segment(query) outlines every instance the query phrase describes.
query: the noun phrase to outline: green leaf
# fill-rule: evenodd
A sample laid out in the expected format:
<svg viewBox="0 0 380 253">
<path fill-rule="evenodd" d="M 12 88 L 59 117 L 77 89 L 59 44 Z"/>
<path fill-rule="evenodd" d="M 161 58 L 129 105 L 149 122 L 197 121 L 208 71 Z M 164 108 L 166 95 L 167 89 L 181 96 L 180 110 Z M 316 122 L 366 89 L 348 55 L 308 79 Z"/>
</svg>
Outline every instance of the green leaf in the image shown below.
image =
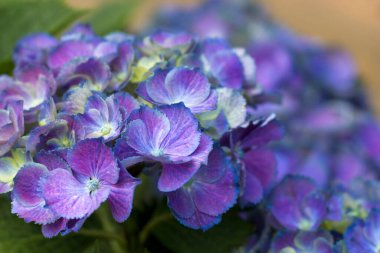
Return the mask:
<svg viewBox="0 0 380 253">
<path fill-rule="evenodd" d="M 11 213 L 10 200 L 0 196 L 0 252 L 15 253 L 82 253 L 105 252 L 114 252 L 110 248 L 110 242 L 115 242 L 106 239 L 112 239 L 108 233 L 97 229 L 96 220 L 95 218 L 91 218 L 84 224 L 95 229 L 89 229 L 83 228 L 77 233 L 72 233 L 65 236 L 59 236 L 49 239 L 44 238 L 41 233 L 40 226 L 35 225 L 30 223 L 26 223 L 15 215 Z M 108 251 L 104 251 L 105 247 Z"/>
<path fill-rule="evenodd" d="M 93 27 L 95 32 L 101 35 L 103 35 L 113 31 L 122 30 L 126 28 L 127 23 L 131 17 L 131 13 L 135 10 L 138 3 L 141 3 L 141 1 L 135 0 L 126 0 L 122 1 L 114 1 L 108 4 L 101 6 L 91 13 L 81 21 L 90 23 Z"/>
<path fill-rule="evenodd" d="M 62 1 L 56 0 L 0 0 L 0 30 L 2 34 L 0 37 L 0 73 L 9 72 L 12 70 L 12 52 L 16 42 L 25 35 L 36 32 L 47 32 L 55 34 L 57 33 L 77 19 L 82 12 L 68 8 Z"/>
<path fill-rule="evenodd" d="M 179 222 L 173 219 L 170 219 L 158 225 L 152 230 L 152 234 L 166 247 L 172 251 L 178 253 L 193 253 L 195 252 L 200 253 L 219 252 L 217 253 L 231 252 L 233 249 L 243 245 L 247 242 L 248 237 L 253 233 L 253 227 L 245 222 L 238 218 L 236 212 L 231 211 L 222 217 L 222 222 L 205 232 L 189 229 L 180 224 Z"/>
</svg>

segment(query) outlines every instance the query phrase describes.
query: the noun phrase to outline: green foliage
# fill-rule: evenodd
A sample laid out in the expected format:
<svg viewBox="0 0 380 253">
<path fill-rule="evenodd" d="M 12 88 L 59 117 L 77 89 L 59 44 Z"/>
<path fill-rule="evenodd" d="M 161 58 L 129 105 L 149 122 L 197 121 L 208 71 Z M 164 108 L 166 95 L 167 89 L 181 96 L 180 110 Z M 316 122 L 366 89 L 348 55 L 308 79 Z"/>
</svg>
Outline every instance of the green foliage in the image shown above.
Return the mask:
<svg viewBox="0 0 380 253">
<path fill-rule="evenodd" d="M 12 69 L 12 64 L 11 55 L 16 42 L 22 37 L 28 34 L 36 32 L 47 32 L 55 34 L 70 24 L 82 14 L 82 12 L 68 8 L 62 1 L 56 0 L 0 0 L 0 30 L 2 34 L 0 37 L 0 73 L 9 73 Z"/>
<path fill-rule="evenodd" d="M 126 0 L 124 1 L 115 1 L 105 5 L 99 8 L 93 12 L 89 13 L 89 15 L 82 20 L 91 24 L 92 24 L 95 32 L 101 35 L 114 31 L 124 30 L 135 8 L 139 2 L 138 0 Z"/>
<path fill-rule="evenodd" d="M 253 233 L 253 227 L 238 218 L 236 212 L 232 211 L 223 216 L 221 223 L 210 229 L 205 232 L 189 229 L 183 226 L 177 221 L 173 219 L 173 218 L 161 223 L 154 228 L 152 232 L 155 237 L 166 247 L 172 251 L 178 253 L 204 253 L 217 252 L 219 253 L 230 252 L 235 248 L 245 244 L 247 242 L 247 238 Z"/>
<path fill-rule="evenodd" d="M 95 10 L 81 11 L 70 8 L 66 5 L 63 0 L 0 0 L 0 30 L 2 34 L 0 37 L 0 73 L 11 73 L 13 68 L 12 59 L 12 51 L 17 41 L 24 36 L 36 32 L 45 32 L 57 35 L 66 29 L 72 24 L 77 21 L 87 22 L 93 25 L 96 32 L 102 34 L 116 30 L 121 30 L 126 27 L 126 23 L 131 14 L 139 2 L 138 0 L 116 1 L 94 9 Z"/>
<path fill-rule="evenodd" d="M 95 239 L 92 237 L 80 235 L 75 233 L 64 237 L 59 236 L 52 239 L 46 239 L 41 235 L 40 227 L 35 225 L 26 223 L 15 215 L 11 214 L 10 200 L 3 197 L 0 200 L 0 252 L 15 253 L 52 253 L 50 252 L 61 253 L 86 252 L 91 247 L 93 247 Z"/>
</svg>

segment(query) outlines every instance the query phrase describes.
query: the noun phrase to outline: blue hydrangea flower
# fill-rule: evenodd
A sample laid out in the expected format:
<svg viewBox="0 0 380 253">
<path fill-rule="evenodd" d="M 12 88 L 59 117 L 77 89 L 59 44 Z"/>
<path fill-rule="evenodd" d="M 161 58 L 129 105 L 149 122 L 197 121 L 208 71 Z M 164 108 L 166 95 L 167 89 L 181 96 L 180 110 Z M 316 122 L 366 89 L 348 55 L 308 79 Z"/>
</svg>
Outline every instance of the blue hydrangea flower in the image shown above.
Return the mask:
<svg viewBox="0 0 380 253">
<path fill-rule="evenodd" d="M 357 72 L 356 67 L 351 58 L 346 52 L 340 50 L 334 49 L 320 49 L 311 52 L 307 62 L 308 70 L 312 76 L 311 78 L 328 90 L 342 97 L 350 95 L 355 91 L 355 84 L 357 77 Z"/>
<path fill-rule="evenodd" d="M 17 173 L 25 163 L 30 162 L 31 160 L 30 154 L 23 149 L 13 149 L 10 156 L 2 157 L 0 159 L 0 193 L 5 193 L 11 191 L 13 188 L 13 184 L 14 184 L 13 180 Z"/>
<path fill-rule="evenodd" d="M 212 90 L 207 78 L 200 71 L 183 67 L 180 67 L 169 70 L 159 70 L 155 71 L 154 75 L 146 81 L 140 84 L 137 93 L 148 102 L 158 105 L 168 105 L 182 102 L 194 113 L 199 113 L 216 109 L 217 97 L 216 92 Z"/>
<path fill-rule="evenodd" d="M 326 231 L 321 230 L 314 232 L 306 232 L 302 231 L 298 232 L 278 232 L 272 241 L 271 246 L 270 253 L 334 253 L 334 240 L 332 235 Z"/>
<path fill-rule="evenodd" d="M 130 176 L 127 171 L 120 167 L 113 155 L 111 149 L 106 146 L 101 139 L 88 139 L 78 143 L 69 151 L 67 160 L 70 170 L 59 167 L 49 172 L 42 186 L 42 194 L 48 207 L 61 217 L 68 219 L 78 219 L 88 216 L 99 207 L 101 203 L 107 200 L 110 204 L 111 210 L 115 219 L 120 222 L 126 220 L 130 213 L 132 207 L 133 191 L 140 181 Z"/>
<path fill-rule="evenodd" d="M 144 53 L 148 55 L 161 54 L 167 57 L 171 55 L 176 52 L 184 53 L 188 51 L 193 44 L 194 41 L 192 36 L 190 34 L 183 32 L 170 32 L 162 30 L 159 30 L 146 37 L 145 37 L 140 46 L 140 48 Z"/>
<path fill-rule="evenodd" d="M 313 230 L 317 229 L 327 214 L 328 213 L 327 204 L 325 197 L 318 189 L 315 183 L 311 179 L 298 176 L 287 176 L 282 182 L 273 189 L 269 198 L 269 210 L 278 223 L 290 231 L 302 230 L 305 231 Z"/>
<path fill-rule="evenodd" d="M 238 196 L 237 181 L 236 172 L 234 167 L 224 153 L 220 148 L 214 148 L 209 156 L 207 165 L 202 166 L 189 182 L 177 190 L 172 192 L 167 193 L 168 201 L 168 205 L 177 219 L 186 226 L 196 229 L 201 229 L 206 230 L 221 220 L 221 215 L 234 205 Z"/>
<path fill-rule="evenodd" d="M 234 157 L 240 165 L 240 176 L 241 180 L 240 184 L 241 190 L 240 198 L 243 205 L 258 203 L 264 196 L 266 188 L 271 184 L 274 179 L 276 162 L 273 154 L 269 149 L 265 147 L 269 142 L 280 139 L 283 135 L 282 130 L 275 120 L 268 119 L 269 121 L 250 122 L 248 126 L 244 127 L 239 127 L 225 134 L 221 140 L 221 145 L 229 148 L 231 151 Z"/>
<path fill-rule="evenodd" d="M 210 74 L 211 78 L 215 80 L 220 86 L 231 88 L 238 89 L 242 87 L 245 78 L 244 67 L 239 57 L 228 44 L 225 40 L 217 39 L 206 39 L 202 44 L 202 54 L 201 58 L 205 72 Z"/>
<path fill-rule="evenodd" d="M 24 37 L 20 40 L 17 43 L 13 53 L 13 59 L 17 66 L 26 63 L 44 63 L 49 52 L 58 43 L 57 39 L 48 34 L 44 33 L 38 33 L 30 35 Z"/>
<path fill-rule="evenodd" d="M 44 66 L 36 64 L 34 65 L 28 64 L 23 64 L 14 70 L 14 82 L 8 82 L 4 87 L 0 87 L 0 99 L 3 100 L 2 103 L 8 103 L 12 101 L 17 101 L 22 100 L 25 119 L 26 122 L 33 122 L 37 120 L 37 113 L 41 105 L 55 93 L 56 89 L 56 83 L 50 70 Z"/>
<path fill-rule="evenodd" d="M 23 101 L 16 101 L 14 102 L 10 102 L 5 109 L 0 108 L 0 157 L 7 153 L 24 133 L 24 124 L 23 105 Z"/>
<path fill-rule="evenodd" d="M 58 85 L 61 86 L 68 87 L 78 85 L 85 85 L 91 90 L 99 91 L 103 91 L 108 85 L 112 77 L 112 74 L 110 70 L 108 65 L 102 61 L 95 58 L 79 58 L 75 60 L 72 60 L 63 66 L 58 75 L 57 78 Z"/>
<path fill-rule="evenodd" d="M 375 253 L 379 252 L 380 248 L 380 211 L 377 209 L 372 209 L 368 217 L 364 220 L 357 220 L 348 228 L 344 234 L 344 240 L 346 248 L 348 253 L 363 253 L 361 252 Z"/>
<path fill-rule="evenodd" d="M 288 52 L 281 43 L 270 41 L 268 42 L 263 42 L 256 44 L 250 48 L 249 52 L 255 61 L 256 67 L 256 79 L 257 83 L 263 87 L 265 91 L 274 91 L 280 87 L 288 79 L 292 73 L 293 64 L 292 59 Z"/>
<path fill-rule="evenodd" d="M 85 108 L 84 114 L 81 114 L 76 117 L 78 124 L 83 130 L 83 134 L 81 137 L 85 139 L 103 137 L 106 142 L 114 139 L 118 137 L 124 128 L 124 123 L 130 112 L 138 108 L 138 104 L 133 97 L 124 93 L 119 95 L 116 94 L 105 99 L 104 100 L 100 94 L 95 94 L 88 98 Z M 118 97 L 125 97 L 122 101 L 117 100 Z"/>
<path fill-rule="evenodd" d="M 198 129 L 198 122 L 189 110 L 182 103 L 168 106 L 163 106 L 153 109 L 147 107 L 143 107 L 133 112 L 130 117 L 123 137 L 116 142 L 115 153 L 125 166 L 129 166 L 143 161 L 154 162 L 160 162 L 162 165 L 162 171 L 158 183 L 159 190 L 166 192 L 173 191 L 184 185 L 198 170 L 203 163 L 206 163 L 208 155 L 211 150 L 212 142 L 210 138 Z"/>
</svg>

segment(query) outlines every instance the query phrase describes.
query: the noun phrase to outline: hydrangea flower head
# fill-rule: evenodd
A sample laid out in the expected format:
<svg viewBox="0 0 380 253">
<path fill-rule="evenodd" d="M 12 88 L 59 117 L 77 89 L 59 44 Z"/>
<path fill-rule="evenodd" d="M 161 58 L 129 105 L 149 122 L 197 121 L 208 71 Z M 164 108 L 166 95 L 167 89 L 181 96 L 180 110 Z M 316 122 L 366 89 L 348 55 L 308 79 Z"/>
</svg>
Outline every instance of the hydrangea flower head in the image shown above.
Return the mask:
<svg viewBox="0 0 380 253">
<path fill-rule="evenodd" d="M 363 252 L 374 253 L 379 252 L 380 248 L 380 235 L 379 237 L 380 229 L 380 213 L 378 209 L 373 209 L 365 220 L 356 220 L 346 231 L 344 235 L 344 239 L 346 248 L 349 253 L 356 253 Z"/>
<path fill-rule="evenodd" d="M 176 218 L 183 224 L 192 228 L 205 230 L 221 220 L 221 215 L 225 212 L 236 202 L 238 194 L 237 183 L 237 178 L 235 169 L 224 153 L 220 148 L 214 148 L 209 155 L 208 164 L 202 166 L 190 181 L 176 191 L 167 193 L 168 200 L 168 204 Z"/>
<path fill-rule="evenodd" d="M 20 136 L 24 134 L 24 124 L 23 105 L 23 101 L 18 101 L 14 102 L 10 102 L 7 106 L 5 110 L 0 108 L 0 156 L 1 156 L 7 153 L 17 141 Z"/>
<path fill-rule="evenodd" d="M 271 245 L 271 253 L 334 253 L 334 240 L 331 234 L 326 231 L 321 230 L 314 232 L 279 232 L 274 238 Z"/>
<path fill-rule="evenodd" d="M 160 178 L 158 182 L 158 188 L 164 192 L 176 190 L 186 183 L 195 174 L 202 164 L 206 162 L 212 143 L 210 138 L 199 130 L 197 121 L 188 108 L 181 103 L 168 106 L 163 106 L 156 108 L 143 107 L 136 111 L 132 112 L 123 137 L 117 142 L 115 150 L 117 157 L 121 160 L 124 165 L 129 166 L 142 161 L 159 162 L 162 164 L 162 170 Z"/>
<path fill-rule="evenodd" d="M 187 107 L 191 110 L 192 113 L 199 113 L 216 109 L 217 98 L 216 93 L 211 87 L 207 77 L 203 75 L 200 71 L 192 69 L 180 67 L 169 70 L 159 70 L 155 72 L 153 76 L 139 86 L 138 93 L 139 95 L 149 102 L 158 105 L 168 105 L 182 102 Z"/>
<path fill-rule="evenodd" d="M 269 201 L 269 208 L 271 213 L 282 226 L 291 231 L 301 230 L 305 231 L 314 230 L 318 227 L 327 214 L 326 200 L 321 192 L 319 192 L 315 184 L 311 179 L 294 176 L 287 176 L 280 184 L 274 188 Z"/>
</svg>

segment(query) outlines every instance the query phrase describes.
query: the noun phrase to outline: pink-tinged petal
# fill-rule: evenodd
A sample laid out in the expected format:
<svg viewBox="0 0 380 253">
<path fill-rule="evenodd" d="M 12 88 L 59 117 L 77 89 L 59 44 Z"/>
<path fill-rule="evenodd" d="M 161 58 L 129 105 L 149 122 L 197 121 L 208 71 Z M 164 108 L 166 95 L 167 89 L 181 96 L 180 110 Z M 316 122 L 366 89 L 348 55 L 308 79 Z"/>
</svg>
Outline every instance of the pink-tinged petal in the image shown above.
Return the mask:
<svg viewBox="0 0 380 253">
<path fill-rule="evenodd" d="M 14 188 L 12 194 L 12 213 L 16 213 L 19 217 L 24 219 L 27 222 L 34 222 L 40 224 L 46 224 L 52 222 L 57 219 L 56 214 L 47 206 L 45 201 L 42 196 L 41 189 L 40 190 L 41 185 L 44 181 L 47 176 L 48 171 L 45 166 L 39 164 L 33 163 L 28 163 L 19 171 L 14 180 Z"/>
<path fill-rule="evenodd" d="M 188 156 L 192 154 L 200 144 L 201 133 L 198 129 L 198 122 L 189 109 L 185 107 L 182 103 L 169 106 L 164 106 L 160 107 L 160 111 L 164 113 L 168 119 L 170 123 L 170 130 L 164 141 L 162 143 L 160 147 L 164 152 L 166 154 L 171 155 L 184 156 Z"/>
<path fill-rule="evenodd" d="M 48 172 L 47 168 L 43 165 L 35 163 L 28 163 L 23 166 L 14 179 L 14 189 L 12 193 L 12 198 L 17 200 L 25 206 L 36 206 L 42 203 L 44 204 L 45 202 L 41 196 L 40 185 L 40 181 L 45 179 Z"/>
<path fill-rule="evenodd" d="M 196 150 L 190 155 L 191 159 L 198 162 L 203 164 L 207 164 L 207 159 L 212 149 L 213 143 L 212 138 L 207 135 L 203 133 L 201 135 L 200 142 Z"/>
<path fill-rule="evenodd" d="M 187 219 L 194 215 L 195 211 L 196 211 L 194 203 L 191 196 L 190 192 L 182 187 L 182 188 L 179 189 L 175 191 L 167 193 L 168 201 L 168 205 L 173 212 L 174 212 L 176 216 L 180 217 L 182 219 Z"/>
<path fill-rule="evenodd" d="M 43 195 L 50 208 L 60 216 L 69 219 L 82 218 L 89 215 L 99 207 L 101 203 L 105 201 L 109 195 L 110 189 L 100 184 L 98 188 L 92 192 L 87 185 L 76 180 L 76 179 L 69 171 L 61 169 L 57 169 L 50 172 L 48 177 L 42 188 Z"/>
<path fill-rule="evenodd" d="M 138 110 L 134 111 L 131 115 L 129 119 L 131 122 L 127 126 L 125 133 L 125 135 L 127 138 L 127 143 L 133 148 L 143 154 L 159 155 L 160 153 L 161 144 L 166 136 L 168 135 L 170 128 L 170 123 L 168 119 L 164 114 L 157 110 L 146 107 L 143 107 Z"/>
<path fill-rule="evenodd" d="M 124 169 L 120 169 L 120 176 L 119 180 L 116 184 L 112 186 L 108 200 L 112 214 L 114 218 L 117 222 L 124 222 L 129 216 L 131 212 L 135 187 L 142 181 L 133 177 Z"/>
<path fill-rule="evenodd" d="M 58 168 L 63 169 L 69 170 L 70 172 L 70 168 L 67 162 L 59 156 L 53 153 L 54 152 L 46 151 L 43 150 L 36 154 L 35 158 L 34 156 L 34 161 L 41 164 L 45 165 L 48 170 L 51 171 Z"/>
<path fill-rule="evenodd" d="M 111 149 L 105 145 L 102 139 L 87 139 L 77 143 L 69 152 L 68 157 L 68 162 L 73 171 L 75 176 L 82 182 L 88 178 L 95 178 L 101 181 L 103 181 L 109 184 L 114 184 L 118 181 L 119 175 L 119 168 L 116 161 Z"/>
<path fill-rule="evenodd" d="M 56 73 L 63 65 L 72 60 L 76 58 L 83 57 L 88 57 L 92 56 L 93 50 L 94 50 L 93 45 L 83 41 L 73 40 L 68 41 L 64 41 L 49 54 L 47 62 L 48 66 Z"/>
<path fill-rule="evenodd" d="M 191 179 L 193 175 L 197 172 L 200 167 L 200 163 L 191 161 L 181 164 L 164 164 L 162 170 L 160 177 L 158 181 L 158 189 L 163 192 L 167 192 L 174 191 L 181 187 Z"/>
</svg>

